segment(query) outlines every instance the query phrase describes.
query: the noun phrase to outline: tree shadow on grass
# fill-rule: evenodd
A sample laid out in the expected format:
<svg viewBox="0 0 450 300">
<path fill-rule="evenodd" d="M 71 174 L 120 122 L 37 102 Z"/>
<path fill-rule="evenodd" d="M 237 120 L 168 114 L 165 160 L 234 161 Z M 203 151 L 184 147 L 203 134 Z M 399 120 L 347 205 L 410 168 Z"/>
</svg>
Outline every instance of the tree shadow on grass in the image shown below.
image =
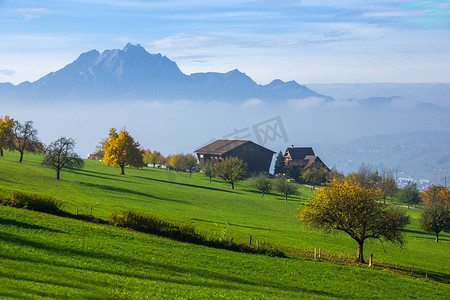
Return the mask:
<svg viewBox="0 0 450 300">
<path fill-rule="evenodd" d="M 254 229 L 261 230 L 269 231 L 273 231 L 272 229 L 266 228 L 258 227 L 243 225 L 236 224 L 225 222 L 220 222 L 207 220 L 195 218 L 191 218 L 191 220 L 199 221 L 204 222 L 216 224 L 220 224 L 233 226 L 238 227 Z"/>
<path fill-rule="evenodd" d="M 165 198 L 163 198 L 146 193 L 140 192 L 134 190 L 113 186 L 112 186 L 97 184 L 85 182 L 80 182 L 82 185 L 96 188 L 109 191 L 135 195 L 148 198 L 153 199 L 183 203 L 185 204 L 189 202 L 181 200 Z"/>
<path fill-rule="evenodd" d="M 327 292 L 282 284 L 277 284 L 259 281 L 241 277 L 222 274 L 217 272 L 201 268 L 191 267 L 184 267 L 173 264 L 166 264 L 157 262 L 152 259 L 147 260 L 130 257 L 126 257 L 94 251 L 86 251 L 62 246 L 56 247 L 45 244 L 32 241 L 6 233 L 0 233 L 0 239 L 14 243 L 48 251 L 60 256 L 67 255 L 71 257 L 76 256 L 90 260 L 94 259 L 109 260 L 113 266 L 121 263 L 126 265 L 141 266 L 145 266 L 149 268 L 174 273 L 183 274 L 187 274 L 186 279 L 179 279 L 169 276 L 144 274 L 137 272 L 129 267 L 129 271 L 119 270 L 110 270 L 96 266 L 77 265 L 54 260 L 50 257 L 47 262 L 45 259 L 34 259 L 30 257 L 20 257 L 16 255 L 0 254 L 3 259 L 39 264 L 45 264 L 54 267 L 62 267 L 123 277 L 154 281 L 166 282 L 183 285 L 216 289 L 240 290 L 250 292 L 261 292 L 261 287 L 282 291 L 300 292 L 339 298 L 343 298 L 343 296 Z M 194 280 L 188 280 L 193 276 L 201 277 L 204 281 Z M 36 282 L 48 283 L 36 278 Z M 213 280 L 220 282 L 211 282 Z"/>
<path fill-rule="evenodd" d="M 428 233 L 420 231 L 415 230 L 403 229 L 402 231 L 404 232 L 416 234 L 421 236 L 415 236 L 415 238 L 427 239 L 434 240 L 436 238 L 434 233 Z M 440 234 L 439 241 L 450 241 L 450 240 L 445 238 L 441 238 L 441 236 Z"/>
<path fill-rule="evenodd" d="M 166 180 L 151 178 L 144 177 L 138 176 L 134 176 L 134 177 L 147 180 L 165 183 L 171 184 L 184 186 L 198 188 L 209 190 L 224 192 L 238 194 L 238 192 L 234 191 L 225 190 L 217 188 L 203 186 L 191 184 L 175 182 Z"/>
<path fill-rule="evenodd" d="M 136 184 L 141 184 L 133 181 L 116 178 L 110 177 L 106 177 L 104 173 L 96 172 L 92 171 L 80 170 L 65 170 L 68 172 L 78 174 L 83 176 L 87 176 L 101 179 L 118 181 L 121 182 Z M 108 175 L 111 176 L 115 176 L 117 175 Z M 88 173 L 92 173 L 93 174 L 88 174 Z M 116 176 L 120 176 L 121 175 L 119 175 Z"/>
<path fill-rule="evenodd" d="M 22 222 L 14 220 L 6 219 L 4 219 L 0 217 L 0 225 L 8 225 L 17 227 L 25 229 L 31 229 L 47 231 L 52 232 L 62 232 L 62 231 L 50 228 L 32 224 Z"/>
</svg>

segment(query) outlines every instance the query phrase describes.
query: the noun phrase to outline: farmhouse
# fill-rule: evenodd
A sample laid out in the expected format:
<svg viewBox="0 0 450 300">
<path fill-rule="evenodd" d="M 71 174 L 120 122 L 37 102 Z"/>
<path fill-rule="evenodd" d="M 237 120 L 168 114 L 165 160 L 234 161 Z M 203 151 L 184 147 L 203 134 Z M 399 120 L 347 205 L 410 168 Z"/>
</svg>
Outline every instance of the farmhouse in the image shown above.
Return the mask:
<svg viewBox="0 0 450 300">
<path fill-rule="evenodd" d="M 284 155 L 284 159 L 285 167 L 290 168 L 294 167 L 307 168 L 311 166 L 315 162 L 319 164 L 328 169 L 328 168 L 318 156 L 316 156 L 312 148 L 313 147 L 296 147 L 295 148 L 293 144 L 291 148 L 287 148 Z"/>
<path fill-rule="evenodd" d="M 197 154 L 200 165 L 207 161 L 211 161 L 213 164 L 221 161 L 226 157 L 236 157 L 247 163 L 249 173 L 255 173 L 264 172 L 268 173 L 271 164 L 272 158 L 275 152 L 270 150 L 251 141 L 245 140 L 219 139 L 193 152 Z"/>
</svg>

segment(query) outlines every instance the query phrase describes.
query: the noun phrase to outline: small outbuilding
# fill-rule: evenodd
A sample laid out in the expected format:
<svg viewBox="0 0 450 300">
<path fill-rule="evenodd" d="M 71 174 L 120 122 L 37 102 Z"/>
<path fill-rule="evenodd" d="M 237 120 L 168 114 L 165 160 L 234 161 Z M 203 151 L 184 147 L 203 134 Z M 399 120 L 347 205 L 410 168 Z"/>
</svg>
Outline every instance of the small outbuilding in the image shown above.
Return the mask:
<svg viewBox="0 0 450 300">
<path fill-rule="evenodd" d="M 219 162 L 228 157 L 236 157 L 247 163 L 249 173 L 259 173 L 263 172 L 268 173 L 269 171 L 273 156 L 275 152 L 248 140 L 219 139 L 193 152 L 197 154 L 200 165 L 210 160 L 213 164 Z"/>
</svg>

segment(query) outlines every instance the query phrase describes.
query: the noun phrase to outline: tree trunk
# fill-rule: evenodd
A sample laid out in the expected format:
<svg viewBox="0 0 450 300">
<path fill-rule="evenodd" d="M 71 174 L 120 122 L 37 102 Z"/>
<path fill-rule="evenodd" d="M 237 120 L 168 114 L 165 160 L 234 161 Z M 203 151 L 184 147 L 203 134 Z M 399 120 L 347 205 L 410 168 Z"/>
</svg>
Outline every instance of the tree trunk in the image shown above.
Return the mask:
<svg viewBox="0 0 450 300">
<path fill-rule="evenodd" d="M 209 183 L 211 183 L 211 177 L 209 177 Z"/>
<path fill-rule="evenodd" d="M 0 148 L 0 157 L 3 157 L 3 150 L 4 149 Z"/>
<path fill-rule="evenodd" d="M 189 170 L 190 177 L 191 179 L 191 174 L 192 172 L 193 171 Z"/>
<path fill-rule="evenodd" d="M 287 203 L 287 201 L 288 195 L 285 195 L 285 203 Z"/>
<path fill-rule="evenodd" d="M 436 242 L 439 242 L 439 233 L 436 233 Z"/>
<path fill-rule="evenodd" d="M 357 241 L 358 243 L 357 258 L 358 262 L 363 263 L 365 263 L 363 256 L 363 243 L 365 242 L 361 241 Z"/>
<path fill-rule="evenodd" d="M 120 165 L 121 169 L 121 174 L 119 175 L 125 175 L 124 169 L 125 165 L 123 164 Z"/>
<path fill-rule="evenodd" d="M 23 160 L 23 152 L 24 151 L 20 152 L 20 157 L 19 162 L 21 163 Z"/>
<path fill-rule="evenodd" d="M 60 169 L 55 170 L 57 171 L 56 177 L 58 181 L 59 179 L 60 181 Z"/>
<path fill-rule="evenodd" d="M 232 188 L 233 191 L 234 189 L 234 182 L 231 182 Z"/>
<path fill-rule="evenodd" d="M 264 192 L 262 192 L 262 194 L 261 198 L 263 198 L 264 194 Z"/>
</svg>

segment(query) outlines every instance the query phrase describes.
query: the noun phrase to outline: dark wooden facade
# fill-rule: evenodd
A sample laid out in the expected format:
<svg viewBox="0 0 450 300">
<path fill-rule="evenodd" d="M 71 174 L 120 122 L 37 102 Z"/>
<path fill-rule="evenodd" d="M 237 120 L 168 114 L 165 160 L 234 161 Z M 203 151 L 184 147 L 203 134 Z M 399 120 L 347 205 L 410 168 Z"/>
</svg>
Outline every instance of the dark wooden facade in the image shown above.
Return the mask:
<svg viewBox="0 0 450 300">
<path fill-rule="evenodd" d="M 323 165 L 323 167 L 328 168 L 318 156 L 316 156 L 312 148 L 313 147 L 296 147 L 292 146 L 291 148 L 287 148 L 285 152 L 284 158 L 285 166 L 288 168 L 294 167 L 307 168 L 313 164 L 313 163 L 317 163 Z"/>
<path fill-rule="evenodd" d="M 197 154 L 200 165 L 207 161 L 211 161 L 213 164 L 221 161 L 227 157 L 236 157 L 247 163 L 249 173 L 258 173 L 263 172 L 268 173 L 269 171 L 273 156 L 275 152 L 270 150 L 251 141 L 245 140 L 236 140 L 220 139 L 193 152 Z"/>
</svg>

